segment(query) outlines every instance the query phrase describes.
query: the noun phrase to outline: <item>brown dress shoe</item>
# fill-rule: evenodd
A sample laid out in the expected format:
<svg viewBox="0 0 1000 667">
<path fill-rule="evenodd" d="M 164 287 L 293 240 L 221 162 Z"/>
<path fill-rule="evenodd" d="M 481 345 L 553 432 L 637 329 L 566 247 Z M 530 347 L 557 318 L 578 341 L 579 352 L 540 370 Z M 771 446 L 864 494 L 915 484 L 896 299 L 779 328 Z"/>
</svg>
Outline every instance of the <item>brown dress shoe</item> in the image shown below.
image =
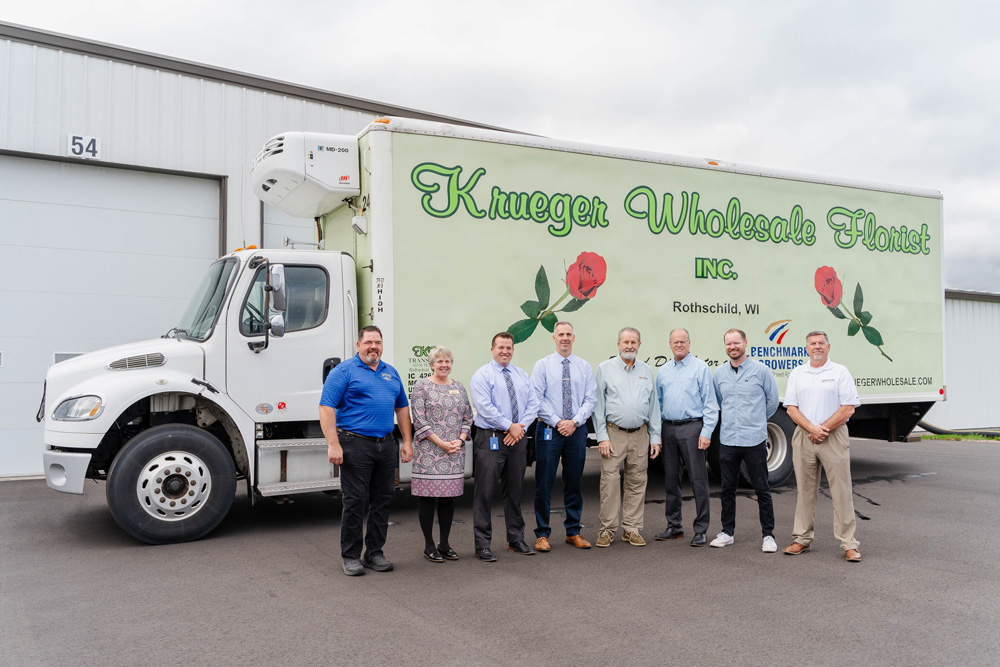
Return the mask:
<svg viewBox="0 0 1000 667">
<path fill-rule="evenodd" d="M 565 540 L 567 544 L 568 543 L 577 548 L 584 549 L 589 549 L 592 545 L 578 534 L 579 535 L 567 536 Z"/>
<path fill-rule="evenodd" d="M 546 537 L 539 537 L 536 541 L 535 547 L 535 551 L 540 552 L 548 552 L 551 550 L 549 542 Z"/>
<path fill-rule="evenodd" d="M 850 549 L 845 551 L 845 556 L 846 560 L 850 562 L 861 562 L 861 556 L 860 552 L 856 549 Z"/>
<path fill-rule="evenodd" d="M 790 555 L 797 555 L 809 550 L 809 546 L 801 544 L 797 542 L 793 542 L 792 544 L 787 547 L 783 551 L 784 553 Z"/>
</svg>

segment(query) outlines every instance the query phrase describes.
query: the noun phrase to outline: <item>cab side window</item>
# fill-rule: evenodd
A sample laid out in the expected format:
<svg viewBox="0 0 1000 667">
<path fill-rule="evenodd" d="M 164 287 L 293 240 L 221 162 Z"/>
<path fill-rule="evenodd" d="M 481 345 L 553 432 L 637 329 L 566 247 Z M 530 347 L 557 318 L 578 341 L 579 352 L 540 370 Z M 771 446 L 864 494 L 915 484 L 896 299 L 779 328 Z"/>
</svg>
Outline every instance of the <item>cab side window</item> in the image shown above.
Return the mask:
<svg viewBox="0 0 1000 667">
<path fill-rule="evenodd" d="M 317 327 L 325 321 L 328 311 L 329 277 L 322 267 L 285 265 L 285 275 L 287 299 L 287 308 L 285 312 L 285 334 Z M 265 279 L 264 266 L 258 269 L 242 310 L 240 320 L 240 332 L 245 336 L 263 335 L 268 313 L 264 313 L 265 291 Z"/>
</svg>

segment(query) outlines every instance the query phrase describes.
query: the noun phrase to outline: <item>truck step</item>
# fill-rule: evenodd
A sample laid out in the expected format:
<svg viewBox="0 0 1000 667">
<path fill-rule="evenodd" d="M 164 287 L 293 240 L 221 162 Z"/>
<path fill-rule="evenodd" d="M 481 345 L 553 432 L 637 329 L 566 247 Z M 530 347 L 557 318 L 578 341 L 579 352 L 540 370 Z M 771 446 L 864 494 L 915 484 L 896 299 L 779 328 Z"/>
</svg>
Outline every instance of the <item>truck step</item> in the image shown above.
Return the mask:
<svg viewBox="0 0 1000 667">
<path fill-rule="evenodd" d="M 287 495 L 290 494 L 331 490 L 339 490 L 341 487 L 340 478 L 311 482 L 291 482 L 262 485 L 257 487 L 258 492 L 263 496 Z"/>
<path fill-rule="evenodd" d="M 327 448 L 327 443 L 324 438 L 311 438 L 309 439 L 271 439 L 267 440 L 261 439 L 256 440 L 256 446 L 261 449 L 282 449 Z"/>
</svg>

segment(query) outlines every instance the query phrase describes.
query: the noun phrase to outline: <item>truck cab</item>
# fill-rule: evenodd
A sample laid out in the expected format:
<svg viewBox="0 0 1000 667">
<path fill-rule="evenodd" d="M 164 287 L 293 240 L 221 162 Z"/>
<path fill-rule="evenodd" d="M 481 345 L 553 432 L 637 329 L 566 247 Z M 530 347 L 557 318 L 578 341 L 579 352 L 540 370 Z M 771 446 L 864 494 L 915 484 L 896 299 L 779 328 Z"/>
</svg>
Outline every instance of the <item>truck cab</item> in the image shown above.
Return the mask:
<svg viewBox="0 0 1000 667">
<path fill-rule="evenodd" d="M 251 497 L 339 489 L 339 469 L 327 461 L 326 444 L 319 427 L 317 409 L 325 375 L 337 364 L 353 355 L 357 327 L 356 266 L 348 253 L 313 250 L 247 250 L 223 257 L 210 266 L 179 324 L 162 338 L 91 352 L 49 368 L 39 418 L 44 421 L 44 470 L 48 486 L 60 492 L 82 494 L 85 479 L 107 479 L 107 499 L 114 518 L 128 532 L 145 542 L 158 543 L 197 539 L 212 530 L 230 509 L 238 479 L 246 480 Z"/>
</svg>

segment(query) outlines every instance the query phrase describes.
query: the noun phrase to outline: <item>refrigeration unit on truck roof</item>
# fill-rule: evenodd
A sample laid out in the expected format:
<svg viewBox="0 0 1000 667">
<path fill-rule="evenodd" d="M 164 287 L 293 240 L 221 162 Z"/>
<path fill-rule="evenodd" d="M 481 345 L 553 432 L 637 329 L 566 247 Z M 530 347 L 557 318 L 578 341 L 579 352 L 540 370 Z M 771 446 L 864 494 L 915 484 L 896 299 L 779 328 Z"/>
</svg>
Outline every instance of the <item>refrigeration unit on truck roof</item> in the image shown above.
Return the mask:
<svg viewBox="0 0 1000 667">
<path fill-rule="evenodd" d="M 263 201 L 294 217 L 311 218 L 329 213 L 343 205 L 345 199 L 357 196 L 360 192 L 359 160 L 357 139 L 352 136 L 304 132 L 286 132 L 269 139 L 251 163 L 250 176 L 255 195 Z"/>
</svg>

